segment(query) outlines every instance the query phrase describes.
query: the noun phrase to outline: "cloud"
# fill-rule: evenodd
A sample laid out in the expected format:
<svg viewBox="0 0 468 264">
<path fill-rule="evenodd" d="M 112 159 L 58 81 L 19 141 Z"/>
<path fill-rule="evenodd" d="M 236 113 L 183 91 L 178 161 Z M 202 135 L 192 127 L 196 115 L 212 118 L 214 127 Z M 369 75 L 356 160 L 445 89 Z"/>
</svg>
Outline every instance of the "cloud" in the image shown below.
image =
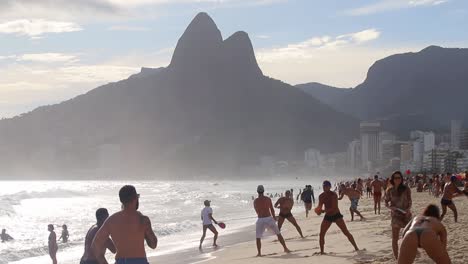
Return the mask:
<svg viewBox="0 0 468 264">
<path fill-rule="evenodd" d="M 393 54 L 414 51 L 419 51 L 424 46 L 386 47 L 381 46 L 375 47 L 371 45 L 372 41 L 380 37 L 381 32 L 373 28 L 362 30 L 362 31 L 334 36 L 327 35 L 318 37 L 314 37 L 298 43 L 293 43 L 280 47 L 275 47 L 256 50 L 258 62 L 264 74 L 292 84 L 311 82 L 319 82 L 338 87 L 354 87 L 363 82 L 370 66 L 376 61 Z"/>
<path fill-rule="evenodd" d="M 59 53 L 36 53 L 34 54 L 25 54 L 18 56 L 17 57 L 17 61 L 22 61 L 43 62 L 48 63 L 61 62 L 75 62 L 79 61 L 79 60 L 76 55 L 67 54 Z"/>
<path fill-rule="evenodd" d="M 117 26 L 112 26 L 108 28 L 108 30 L 113 31 L 150 31 L 150 28 L 144 27 L 129 26 L 121 25 L 115 25 Z"/>
<path fill-rule="evenodd" d="M 153 18 L 159 15 L 159 7 L 180 4 L 194 4 L 205 10 L 211 7 L 221 8 L 267 5 L 289 1 L 287 0 L 0 0 L 0 21 L 5 21 L 22 19 L 26 18 L 31 19 L 38 19 L 72 21 L 83 24 L 83 23 L 107 21 L 119 21 L 131 19 L 139 19 L 143 16 Z"/>
<path fill-rule="evenodd" d="M 254 37 L 257 37 L 255 38 L 262 39 L 269 39 L 272 37 L 268 35 L 258 35 Z"/>
<path fill-rule="evenodd" d="M 427 6 L 437 6 L 444 3 L 448 2 L 448 0 L 382 0 L 375 3 L 344 11 L 344 14 L 354 16 L 368 15 L 378 13 L 408 8 L 411 8 Z"/>
<path fill-rule="evenodd" d="M 0 56 L 0 76 L 0 117 L 11 117 L 32 110 L 38 106 L 55 103 L 75 97 L 101 85 L 110 82 L 122 80 L 139 71 L 142 66 L 155 68 L 167 65 L 174 48 L 168 47 L 163 49 L 150 52 L 134 52 L 113 57 L 98 61 L 89 62 L 86 58 L 94 56 L 90 54 L 42 53 L 23 54 Z"/>
<path fill-rule="evenodd" d="M 23 19 L 19 19 L 2 23 L 0 23 L 0 33 L 7 34 L 13 34 L 21 36 L 37 37 L 49 33 L 58 33 L 79 31 L 83 29 L 78 25 L 74 23 L 70 22 L 52 21 L 40 19 L 34 20 Z"/>
<path fill-rule="evenodd" d="M 334 38 L 329 36 L 315 37 L 302 42 L 289 44 L 284 47 L 265 49 L 259 51 L 257 56 L 259 61 L 266 61 L 270 62 L 287 58 L 307 58 L 313 56 L 318 49 L 336 49 L 347 46 L 358 45 L 377 39 L 381 34 L 378 30 L 371 28 L 362 31 L 340 35 Z"/>
</svg>

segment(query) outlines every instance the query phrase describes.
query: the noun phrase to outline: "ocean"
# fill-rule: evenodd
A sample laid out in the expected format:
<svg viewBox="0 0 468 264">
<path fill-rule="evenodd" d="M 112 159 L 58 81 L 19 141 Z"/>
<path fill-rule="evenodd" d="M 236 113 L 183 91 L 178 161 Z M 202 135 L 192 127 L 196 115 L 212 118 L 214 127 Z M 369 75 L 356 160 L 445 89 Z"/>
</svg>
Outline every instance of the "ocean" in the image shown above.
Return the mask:
<svg viewBox="0 0 468 264">
<path fill-rule="evenodd" d="M 181 181 L 173 182 L 161 181 L 0 181 L 0 229 L 5 228 L 15 241 L 0 244 L 0 264 L 12 263 L 19 264 L 33 263 L 39 264 L 52 262 L 47 254 L 48 224 L 53 224 L 58 237 L 60 236 L 63 224 L 67 224 L 70 236 L 67 244 L 59 243 L 58 261 L 62 264 L 78 263 L 83 252 L 84 238 L 89 227 L 95 223 L 95 209 L 102 207 L 107 208 L 111 214 L 121 209 L 118 194 L 120 187 L 126 184 L 133 184 L 140 195 L 140 211 L 149 216 L 159 241 L 157 250 L 147 249 L 148 256 L 155 256 L 189 248 L 197 248 L 201 234 L 200 212 L 203 207 L 203 201 L 207 199 L 212 201 L 213 215 L 216 220 L 226 222 L 227 228 L 220 232 L 219 244 L 222 244 L 222 236 L 230 233 L 234 233 L 252 225 L 252 231 L 256 218 L 252 203 L 252 196 L 256 195 L 256 185 L 264 184 L 266 193 L 280 193 L 293 187 L 295 197 L 301 187 L 309 183 L 318 191 L 319 181 L 292 180 L 281 182 L 230 182 L 223 181 L 217 182 Z M 212 235 L 208 234 L 204 245 L 210 245 Z M 302 206 L 295 206 L 294 211 L 303 212 Z M 108 259 L 113 259 L 109 254 Z"/>
</svg>

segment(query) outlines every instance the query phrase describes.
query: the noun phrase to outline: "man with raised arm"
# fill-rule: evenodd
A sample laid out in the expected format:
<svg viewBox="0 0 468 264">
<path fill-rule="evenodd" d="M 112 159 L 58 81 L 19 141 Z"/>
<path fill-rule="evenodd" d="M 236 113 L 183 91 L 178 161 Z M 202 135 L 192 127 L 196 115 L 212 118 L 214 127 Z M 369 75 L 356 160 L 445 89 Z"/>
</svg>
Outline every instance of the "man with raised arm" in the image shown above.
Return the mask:
<svg viewBox="0 0 468 264">
<path fill-rule="evenodd" d="M 126 185 L 119 190 L 119 197 L 122 204 L 122 210 L 114 214 L 107 219 L 97 233 L 92 244 L 95 256 L 100 264 L 108 264 L 104 256 L 104 253 L 109 236 L 111 236 L 116 248 L 116 264 L 148 264 L 144 243 L 145 241 L 150 248 L 155 249 L 157 246 L 157 238 L 152 228 L 150 219 L 138 211 L 139 205 L 139 197 L 134 186 Z"/>
</svg>

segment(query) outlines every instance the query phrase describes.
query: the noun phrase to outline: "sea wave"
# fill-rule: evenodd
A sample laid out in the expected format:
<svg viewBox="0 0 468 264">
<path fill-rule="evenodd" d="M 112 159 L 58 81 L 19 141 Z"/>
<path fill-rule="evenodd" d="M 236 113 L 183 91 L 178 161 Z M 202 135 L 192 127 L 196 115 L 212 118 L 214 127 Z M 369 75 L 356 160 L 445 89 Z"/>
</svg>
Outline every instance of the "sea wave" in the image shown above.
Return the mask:
<svg viewBox="0 0 468 264">
<path fill-rule="evenodd" d="M 10 216 L 15 214 L 14 206 L 20 204 L 22 200 L 30 199 L 53 198 L 68 198 L 80 196 L 85 196 L 85 194 L 65 189 L 56 188 L 58 189 L 53 189 L 41 191 L 21 191 L 16 193 L 5 195 L 0 196 L 0 216 Z"/>
</svg>

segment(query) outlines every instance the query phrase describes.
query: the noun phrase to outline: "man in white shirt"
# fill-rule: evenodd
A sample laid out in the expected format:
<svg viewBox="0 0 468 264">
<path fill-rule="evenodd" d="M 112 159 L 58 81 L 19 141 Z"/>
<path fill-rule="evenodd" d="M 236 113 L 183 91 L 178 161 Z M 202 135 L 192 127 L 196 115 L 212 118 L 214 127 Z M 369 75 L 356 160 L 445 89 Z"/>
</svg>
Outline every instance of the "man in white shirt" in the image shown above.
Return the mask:
<svg viewBox="0 0 468 264">
<path fill-rule="evenodd" d="M 202 244 L 206 235 L 206 233 L 207 229 L 208 229 L 213 232 L 214 236 L 213 245 L 213 247 L 217 247 L 216 240 L 217 242 L 218 233 L 213 223 L 218 224 L 218 223 L 212 216 L 213 212 L 212 208 L 210 206 L 211 201 L 205 199 L 204 203 L 205 207 L 201 212 L 201 219 L 203 223 L 203 234 L 201 238 L 200 243 L 199 249 L 201 250 L 202 248 Z"/>
</svg>

